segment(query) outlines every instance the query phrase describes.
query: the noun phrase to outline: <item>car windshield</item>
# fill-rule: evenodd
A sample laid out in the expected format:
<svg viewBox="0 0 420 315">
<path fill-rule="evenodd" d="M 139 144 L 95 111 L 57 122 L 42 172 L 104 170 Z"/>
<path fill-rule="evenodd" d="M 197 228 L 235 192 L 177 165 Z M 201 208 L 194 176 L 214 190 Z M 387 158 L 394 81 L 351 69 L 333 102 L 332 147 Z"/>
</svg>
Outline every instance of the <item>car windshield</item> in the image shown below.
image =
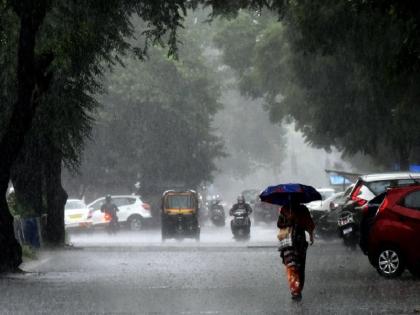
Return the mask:
<svg viewBox="0 0 420 315">
<path fill-rule="evenodd" d="M 191 195 L 169 195 L 166 200 L 166 204 L 167 208 L 188 208 L 190 209 L 194 207 L 194 204 L 193 199 Z"/>
<path fill-rule="evenodd" d="M 78 200 L 70 200 L 69 202 L 68 200 L 65 206 L 65 209 L 68 210 L 84 208 L 85 206 L 83 202 Z"/>
</svg>

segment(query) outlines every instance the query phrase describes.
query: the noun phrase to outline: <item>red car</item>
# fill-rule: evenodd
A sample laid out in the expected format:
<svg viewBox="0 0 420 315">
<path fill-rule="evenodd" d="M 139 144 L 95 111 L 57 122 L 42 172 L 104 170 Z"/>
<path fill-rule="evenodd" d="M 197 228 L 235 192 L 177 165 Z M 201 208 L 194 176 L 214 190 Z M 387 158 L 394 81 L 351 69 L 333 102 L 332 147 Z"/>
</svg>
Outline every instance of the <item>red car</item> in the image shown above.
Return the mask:
<svg viewBox="0 0 420 315">
<path fill-rule="evenodd" d="M 399 276 L 407 267 L 414 275 L 420 275 L 420 184 L 410 186 L 388 189 L 384 200 L 378 210 L 369 234 L 367 253 L 370 261 L 382 276 L 390 278 Z"/>
</svg>

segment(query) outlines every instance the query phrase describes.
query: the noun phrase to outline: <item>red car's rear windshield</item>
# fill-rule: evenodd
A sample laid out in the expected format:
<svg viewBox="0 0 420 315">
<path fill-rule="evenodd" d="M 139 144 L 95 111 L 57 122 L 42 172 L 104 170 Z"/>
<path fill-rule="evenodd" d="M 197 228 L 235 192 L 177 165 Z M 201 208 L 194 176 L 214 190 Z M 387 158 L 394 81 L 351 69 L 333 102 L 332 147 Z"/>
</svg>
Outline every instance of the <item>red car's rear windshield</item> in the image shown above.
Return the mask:
<svg viewBox="0 0 420 315">
<path fill-rule="evenodd" d="M 404 186 L 411 185 L 415 183 L 415 179 L 398 179 L 394 180 L 384 180 L 368 182 L 363 182 L 361 181 L 355 186 L 358 187 L 363 184 L 366 187 L 376 196 L 386 191 L 387 188 L 392 187 L 399 187 Z M 356 191 L 360 192 L 361 190 L 354 189 L 352 196 Z"/>
</svg>

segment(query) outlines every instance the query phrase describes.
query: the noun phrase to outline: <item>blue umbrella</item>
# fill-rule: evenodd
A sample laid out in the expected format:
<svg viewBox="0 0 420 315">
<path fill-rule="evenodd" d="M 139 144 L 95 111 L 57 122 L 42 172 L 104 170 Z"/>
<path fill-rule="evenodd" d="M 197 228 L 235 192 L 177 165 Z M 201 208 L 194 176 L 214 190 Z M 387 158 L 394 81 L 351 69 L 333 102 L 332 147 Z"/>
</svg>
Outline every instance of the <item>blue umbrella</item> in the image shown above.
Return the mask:
<svg viewBox="0 0 420 315">
<path fill-rule="evenodd" d="M 287 184 L 282 184 L 274 186 L 270 186 L 265 189 L 260 195 L 261 201 L 277 205 L 288 205 L 290 202 L 292 200 L 299 203 L 306 203 L 317 200 L 321 200 L 322 198 L 320 194 L 316 189 L 311 186 L 304 185 L 296 183 L 289 183 Z"/>
</svg>

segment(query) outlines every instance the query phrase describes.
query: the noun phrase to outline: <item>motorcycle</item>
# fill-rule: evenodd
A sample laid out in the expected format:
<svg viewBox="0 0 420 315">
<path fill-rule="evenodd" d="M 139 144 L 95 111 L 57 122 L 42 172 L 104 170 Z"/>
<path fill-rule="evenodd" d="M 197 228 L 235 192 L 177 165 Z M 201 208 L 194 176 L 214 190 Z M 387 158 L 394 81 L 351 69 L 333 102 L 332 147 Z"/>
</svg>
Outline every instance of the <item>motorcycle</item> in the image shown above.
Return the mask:
<svg viewBox="0 0 420 315">
<path fill-rule="evenodd" d="M 338 224 L 340 235 L 343 239 L 344 245 L 352 249 L 356 249 L 359 242 L 359 230 L 358 225 L 356 222 L 355 217 L 353 213 L 349 211 L 342 211 L 339 215 L 338 220 Z"/>
<path fill-rule="evenodd" d="M 251 222 L 248 214 L 246 210 L 244 209 L 238 209 L 232 213 L 233 218 L 231 221 L 231 228 L 233 235 L 233 237 L 237 240 L 249 240 L 250 238 L 250 234 Z"/>
<path fill-rule="evenodd" d="M 220 201 L 218 200 L 211 203 L 209 211 L 210 215 L 210 219 L 214 225 L 219 227 L 221 226 L 225 226 L 225 211 L 222 205 L 220 205 Z"/>
</svg>

